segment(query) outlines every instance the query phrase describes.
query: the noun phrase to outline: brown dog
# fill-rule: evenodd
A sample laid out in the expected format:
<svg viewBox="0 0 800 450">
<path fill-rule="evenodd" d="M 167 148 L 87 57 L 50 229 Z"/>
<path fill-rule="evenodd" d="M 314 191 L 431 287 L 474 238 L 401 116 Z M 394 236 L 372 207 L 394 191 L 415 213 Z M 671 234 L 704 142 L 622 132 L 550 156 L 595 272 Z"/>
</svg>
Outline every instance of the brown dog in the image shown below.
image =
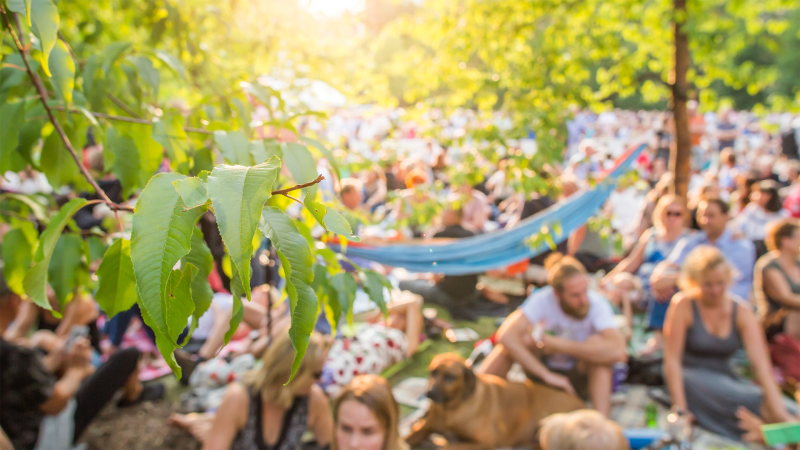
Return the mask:
<svg viewBox="0 0 800 450">
<path fill-rule="evenodd" d="M 497 448 L 535 445 L 539 421 L 552 414 L 577 410 L 585 407 L 582 401 L 562 391 L 529 382 L 510 382 L 494 375 L 476 374 L 466 365 L 465 360 L 457 355 L 448 353 L 436 356 L 430 364 L 430 388 L 427 396 L 433 401 L 426 415 L 412 427 L 412 432 L 406 440 L 409 445 L 416 446 L 434 433 L 444 435 L 452 445 L 457 440 L 459 448 Z"/>
</svg>

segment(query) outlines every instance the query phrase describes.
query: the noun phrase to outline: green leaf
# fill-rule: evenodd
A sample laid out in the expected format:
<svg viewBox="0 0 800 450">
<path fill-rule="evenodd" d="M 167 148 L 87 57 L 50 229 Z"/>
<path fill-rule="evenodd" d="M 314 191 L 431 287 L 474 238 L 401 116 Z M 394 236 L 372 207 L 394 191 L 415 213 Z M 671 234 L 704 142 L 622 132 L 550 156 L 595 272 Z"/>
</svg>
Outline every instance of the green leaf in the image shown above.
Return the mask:
<svg viewBox="0 0 800 450">
<path fill-rule="evenodd" d="M 268 159 L 274 156 L 276 156 L 283 160 L 283 151 L 281 146 L 279 142 L 273 139 L 265 139 L 263 141 L 265 148 L 266 154 Z"/>
<path fill-rule="evenodd" d="M 143 56 L 138 56 L 133 58 L 133 62 L 137 69 L 140 79 L 150 88 L 154 98 L 158 98 L 160 83 L 160 72 L 154 67 L 153 62 L 150 58 Z"/>
<path fill-rule="evenodd" d="M 189 331 L 184 342 L 188 342 L 188 340 L 192 335 L 198 325 L 198 321 L 208 309 L 212 303 L 213 293 L 207 278 L 213 269 L 213 257 L 208 247 L 203 240 L 203 234 L 199 227 L 195 227 L 191 241 L 191 247 L 190 251 L 181 261 L 182 265 L 190 264 L 198 268 L 192 280 L 192 299 L 194 303 L 194 310 L 192 314 L 192 322 Z"/>
<path fill-rule="evenodd" d="M 181 197 L 185 209 L 189 209 L 199 207 L 205 205 L 209 200 L 209 198 L 206 183 L 201 179 L 196 177 L 192 177 L 172 182 Z"/>
<path fill-rule="evenodd" d="M 101 53 L 98 62 L 101 66 L 103 74 L 108 74 L 112 67 L 121 56 L 133 46 L 130 42 L 118 41 L 120 42 L 114 42 L 105 47 Z"/>
<path fill-rule="evenodd" d="M 327 208 L 324 218 L 324 225 L 327 230 L 338 234 L 351 241 L 358 242 L 361 240 L 358 236 L 354 235 L 348 222 L 342 215 L 332 208 Z"/>
<path fill-rule="evenodd" d="M 171 342 L 176 342 L 187 325 L 189 317 L 191 317 L 194 310 L 194 303 L 192 299 L 192 293 L 191 289 L 192 281 L 197 272 L 197 268 L 191 264 L 187 263 L 183 270 L 174 270 L 170 278 L 170 295 L 169 299 L 165 304 L 164 313 L 164 317 L 169 337 Z"/>
<path fill-rule="evenodd" d="M 99 306 L 110 318 L 121 312 L 127 311 L 136 303 L 137 297 L 134 272 L 130 254 L 131 249 L 129 240 L 123 239 L 118 239 L 113 242 L 104 255 L 101 263 L 96 273 L 99 283 L 95 298 Z"/>
<path fill-rule="evenodd" d="M 182 378 L 182 371 L 174 356 L 174 350 L 179 347 L 174 343 L 170 341 L 167 335 L 159 331 L 159 325 L 148 313 L 144 303 L 141 298 L 137 298 L 137 302 L 139 305 L 145 324 L 155 331 L 156 341 L 156 345 L 159 351 L 165 359 L 168 365 L 179 380 Z"/>
<path fill-rule="evenodd" d="M 220 150 L 224 159 L 231 164 L 237 165 L 248 166 L 253 165 L 253 159 L 250 153 L 250 143 L 244 133 L 240 132 L 227 132 L 220 130 L 214 131 L 214 140 Z"/>
<path fill-rule="evenodd" d="M 103 258 L 107 250 L 107 247 L 103 241 L 99 237 L 92 235 L 87 238 L 87 243 L 89 247 L 89 256 L 90 262 L 93 262 Z M 130 253 L 128 249 L 128 254 Z"/>
<path fill-rule="evenodd" d="M 72 103 L 75 83 L 75 75 L 76 71 L 75 64 L 69 51 L 64 42 L 58 40 L 49 55 L 49 65 L 52 75 L 51 84 L 57 96 L 64 104 L 68 105 Z"/>
<path fill-rule="evenodd" d="M 315 263 L 313 267 L 314 275 L 312 286 L 320 302 L 324 304 L 324 311 L 327 318 L 332 327 L 334 337 L 339 327 L 339 322 L 342 312 L 341 306 L 338 300 L 338 295 L 336 290 L 331 283 L 329 277 L 328 268 L 323 265 Z"/>
<path fill-rule="evenodd" d="M 133 139 L 138 152 L 140 169 L 139 176 L 139 186 L 145 186 L 153 175 L 158 171 L 163 159 L 164 151 L 163 146 L 152 138 L 152 130 L 150 125 L 127 123 L 121 123 L 116 126 L 123 134 Z"/>
<path fill-rule="evenodd" d="M 106 167 L 115 175 L 122 185 L 123 189 L 122 198 L 129 198 L 134 191 L 141 186 L 140 181 L 140 174 L 141 170 L 140 163 L 139 152 L 135 142 L 130 136 L 120 133 L 117 129 L 109 127 L 106 133 L 106 144 L 103 150 L 106 162 Z"/>
<path fill-rule="evenodd" d="M 3 275 L 10 290 L 19 295 L 24 295 L 23 280 L 32 262 L 33 256 L 33 243 L 29 241 L 25 233 L 18 227 L 7 232 L 3 237 L 2 253 L 3 267 Z"/>
<path fill-rule="evenodd" d="M 337 297 L 342 311 L 346 311 L 348 316 L 348 322 L 351 327 L 353 324 L 353 317 L 352 308 L 357 289 L 357 282 L 351 273 L 347 272 L 343 272 L 333 275 L 331 278 L 331 282 L 337 292 Z"/>
<path fill-rule="evenodd" d="M 322 156 L 327 159 L 334 171 L 338 179 L 342 180 L 341 174 L 336 159 L 333 155 L 331 151 L 320 142 L 314 139 L 306 137 L 301 137 L 301 140 L 312 146 L 314 148 L 319 151 Z"/>
<path fill-rule="evenodd" d="M 7 3 L 8 10 L 14 12 L 18 13 L 25 17 L 29 26 L 33 25 L 32 24 L 31 19 L 31 0 L 8 0 Z"/>
<path fill-rule="evenodd" d="M 315 326 L 318 303 L 316 295 L 310 285 L 313 280 L 314 274 L 312 267 L 314 261 L 306 239 L 298 231 L 293 221 L 284 212 L 272 207 L 265 207 L 262 212 L 261 229 L 265 237 L 269 238 L 276 249 L 281 262 L 287 281 L 286 290 L 290 300 L 291 324 L 289 333 L 292 344 L 296 352 L 290 382 L 299 367 L 310 341 L 310 336 Z"/>
<path fill-rule="evenodd" d="M 39 60 L 45 73 L 48 77 L 52 76 L 48 63 L 49 59 L 50 53 L 55 45 L 60 22 L 60 17 L 57 9 L 51 0 L 32 0 L 30 6 L 32 25 L 32 30 L 41 43 L 41 52 L 39 56 Z"/>
<path fill-rule="evenodd" d="M 55 294 L 60 306 L 60 311 L 63 311 L 66 304 L 70 299 L 76 286 L 76 281 L 82 272 L 86 273 L 86 269 L 81 258 L 82 252 L 83 241 L 79 235 L 75 234 L 62 234 L 58 240 L 53 252 L 52 258 L 48 267 L 48 275 L 49 283 L 54 290 Z"/>
<path fill-rule="evenodd" d="M 174 116 L 164 118 L 153 125 L 153 131 L 152 138 L 165 148 L 170 160 L 170 167 L 174 170 L 183 173 L 188 173 L 188 163 L 189 141 L 188 137 L 182 126 L 182 119 L 180 115 L 172 115 Z"/>
<path fill-rule="evenodd" d="M 192 234 L 197 221 L 204 212 L 200 209 L 183 210 L 183 203 L 172 182 L 186 177 L 172 172 L 155 175 L 142 191 L 135 207 L 131 239 L 131 256 L 140 303 L 147 312 L 155 326 L 153 331 L 168 336 L 164 312 L 166 304 L 169 300 L 169 281 L 175 265 L 189 253 Z"/>
<path fill-rule="evenodd" d="M 267 160 L 270 156 L 267 155 L 266 149 L 262 140 L 255 140 L 250 142 L 249 148 L 249 152 L 256 164 L 259 164 Z"/>
<path fill-rule="evenodd" d="M 282 143 L 283 162 L 291 174 L 296 184 L 303 184 L 315 180 L 318 176 L 316 168 L 316 162 L 307 147 L 296 143 Z M 319 185 L 313 185 L 302 190 L 314 200 Z"/>
<path fill-rule="evenodd" d="M 389 291 L 391 292 L 391 284 L 381 275 L 371 270 L 365 270 L 360 273 L 363 288 L 370 298 L 381 310 L 384 314 L 388 314 L 388 312 L 385 299 L 384 288 L 388 286 Z"/>
<path fill-rule="evenodd" d="M 65 204 L 57 214 L 53 217 L 45 230 L 41 235 L 34 254 L 33 265 L 25 276 L 23 283 L 25 294 L 36 304 L 45 309 L 52 310 L 46 294 L 46 286 L 48 282 L 48 270 L 53 253 L 62 231 L 66 225 L 71 219 L 74 213 L 85 205 L 87 201 L 81 198 L 76 198 Z"/>
<path fill-rule="evenodd" d="M 0 174 L 10 171 L 17 172 L 25 169 L 25 161 L 17 151 L 20 129 L 23 125 L 24 121 L 24 101 L 18 101 L 13 103 L 0 104 L 0 123 L 4 124 L 0 128 Z"/>
<path fill-rule="evenodd" d="M 182 78 L 185 78 L 185 70 L 183 66 L 179 60 L 175 57 L 163 51 L 159 50 L 154 53 L 157 58 L 163 62 L 178 75 Z"/>
<path fill-rule="evenodd" d="M 240 279 L 244 294 L 250 301 L 250 261 L 253 251 L 253 240 L 260 217 L 262 207 L 271 196 L 272 186 L 278 175 L 281 162 L 277 159 L 270 159 L 264 163 L 250 167 L 220 165 L 216 167 L 208 177 L 207 186 L 221 236 L 232 262 Z"/>
<path fill-rule="evenodd" d="M 342 271 L 342 269 L 336 254 L 334 251 L 327 247 L 325 247 L 317 250 L 317 255 L 321 256 L 325 262 L 328 270 L 331 275 L 337 274 Z"/>
</svg>

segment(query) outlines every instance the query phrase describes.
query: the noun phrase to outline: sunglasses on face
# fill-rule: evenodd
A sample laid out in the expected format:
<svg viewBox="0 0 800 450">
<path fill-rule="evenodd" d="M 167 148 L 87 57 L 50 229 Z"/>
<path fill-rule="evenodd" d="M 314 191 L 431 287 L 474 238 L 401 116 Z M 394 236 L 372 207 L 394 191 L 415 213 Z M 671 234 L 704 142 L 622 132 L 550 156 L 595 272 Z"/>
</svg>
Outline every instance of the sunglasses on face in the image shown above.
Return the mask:
<svg viewBox="0 0 800 450">
<path fill-rule="evenodd" d="M 666 214 L 667 217 L 681 217 L 683 213 L 678 211 L 667 211 Z"/>
</svg>

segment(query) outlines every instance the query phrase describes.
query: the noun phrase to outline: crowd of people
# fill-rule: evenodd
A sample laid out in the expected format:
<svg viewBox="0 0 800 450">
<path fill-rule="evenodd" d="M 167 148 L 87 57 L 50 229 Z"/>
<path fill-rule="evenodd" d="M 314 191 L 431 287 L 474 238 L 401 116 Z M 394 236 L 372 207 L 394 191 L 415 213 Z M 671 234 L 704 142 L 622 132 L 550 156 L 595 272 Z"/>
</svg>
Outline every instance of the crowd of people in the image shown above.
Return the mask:
<svg viewBox="0 0 800 450">
<path fill-rule="evenodd" d="M 613 393 L 626 378 L 633 379 L 633 360 L 659 361 L 670 408 L 706 430 L 733 440 L 761 440 L 760 425 L 800 420 L 800 408 L 785 392 L 795 392 L 800 369 L 800 119 L 777 115 L 764 118 L 730 110 L 700 114 L 691 103 L 692 170 L 688 199 L 671 194 L 672 176 L 666 169 L 674 134 L 671 114 L 660 112 L 609 111 L 599 114 L 576 110 L 567 124 L 568 136 L 562 160 L 522 174 L 544 180 L 545 189 L 521 191 L 515 158 L 530 158 L 537 151 L 535 134 L 499 145 L 473 136 L 476 129 L 510 127 L 507 118 L 481 118 L 468 109 L 446 116 L 434 110 L 421 122 L 403 121 L 403 111 L 339 111 L 324 126 L 312 119 L 301 125 L 338 144 L 339 167 L 321 159 L 317 170 L 329 181 L 320 187 L 329 202 L 338 203 L 353 228 L 365 241 L 460 239 L 511 227 L 590 187 L 633 142 L 647 145 L 634 164 L 637 180 L 620 183 L 600 213 L 608 220 L 605 228 L 587 224 L 570 233 L 553 249 L 518 266 L 469 275 L 412 274 L 366 261 L 355 261 L 386 273 L 395 286 L 385 316 L 360 288 L 353 308 L 362 324 L 346 333 L 332 329 L 323 312 L 299 370 L 288 385 L 294 351 L 288 337 L 288 306 L 281 298 L 280 261 L 266 239 L 253 258 L 253 302 L 246 302 L 242 329 L 234 336 L 235 346 L 223 347 L 232 308 L 228 278 L 221 269 L 224 251 L 212 214 L 204 215 L 199 226 L 216 262 L 209 280 L 216 295 L 188 345 L 175 353 L 190 393 L 186 414 L 175 414 L 170 423 L 188 429 L 208 449 L 299 448 L 308 430 L 320 449 L 406 449 L 398 406 L 387 381 L 378 374 L 415 354 L 424 339 L 431 339 L 452 324 L 423 314 L 423 307 L 437 304 L 457 320 L 474 320 L 485 314 L 505 317 L 473 372 L 503 380 L 517 364 L 531 382 L 566 392 L 591 407 L 542 419 L 537 440 L 544 449 L 628 448 L 620 426 L 610 421 Z M 128 329 L 138 327 L 156 344 L 137 307 L 107 319 L 88 293 L 81 293 L 64 308 L 61 318 L 21 298 L 4 283 L 0 283 L 0 431 L 0 449 L 65 449 L 78 441 L 106 404 L 116 399 L 120 409 L 163 398 L 164 386 L 140 381 L 141 351 L 123 344 Z M 3 191 L 53 193 L 39 173 L 5 174 Z M 76 218 L 79 227 L 102 226 L 103 209 L 94 205 Z M 526 295 L 502 291 L 485 279 L 511 279 L 526 286 Z M 103 173 L 99 146 L 87 146 L 84 155 L 94 173 Z M 641 315 L 652 339 L 638 346 L 631 333 Z M 102 185 L 112 197 L 122 195 L 114 179 L 103 178 Z M 59 301 L 49 288 L 49 299 L 56 309 Z"/>
</svg>

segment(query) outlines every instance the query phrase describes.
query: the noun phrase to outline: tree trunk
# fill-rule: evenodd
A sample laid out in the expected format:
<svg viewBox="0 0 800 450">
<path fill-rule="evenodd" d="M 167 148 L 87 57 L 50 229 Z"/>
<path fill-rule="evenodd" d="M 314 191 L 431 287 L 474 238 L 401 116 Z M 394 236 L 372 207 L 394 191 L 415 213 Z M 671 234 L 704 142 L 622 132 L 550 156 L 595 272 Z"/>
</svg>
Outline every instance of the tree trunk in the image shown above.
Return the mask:
<svg viewBox="0 0 800 450">
<path fill-rule="evenodd" d="M 675 128 L 675 138 L 672 143 L 670 162 L 670 170 L 674 175 L 674 194 L 684 197 L 687 195 L 691 160 L 691 138 L 689 128 L 687 107 L 688 93 L 687 73 L 690 59 L 688 45 L 688 38 L 683 28 L 686 16 L 686 0 L 674 0 L 674 10 L 675 22 L 674 26 L 675 52 L 675 64 L 672 83 L 672 106 Z"/>
</svg>

